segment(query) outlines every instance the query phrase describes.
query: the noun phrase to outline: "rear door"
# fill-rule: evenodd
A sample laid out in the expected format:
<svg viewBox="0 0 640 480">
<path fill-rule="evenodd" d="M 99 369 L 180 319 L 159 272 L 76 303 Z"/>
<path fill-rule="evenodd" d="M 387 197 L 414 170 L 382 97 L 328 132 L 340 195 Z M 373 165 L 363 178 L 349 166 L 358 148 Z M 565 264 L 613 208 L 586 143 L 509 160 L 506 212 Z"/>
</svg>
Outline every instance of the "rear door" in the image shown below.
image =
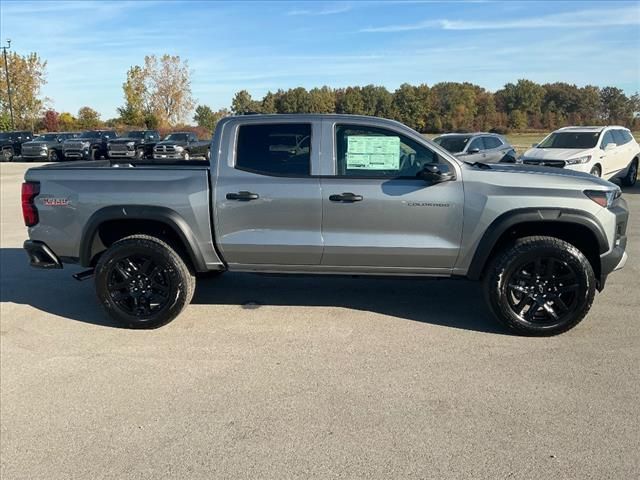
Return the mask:
<svg viewBox="0 0 640 480">
<path fill-rule="evenodd" d="M 465 161 L 473 163 L 474 162 L 482 162 L 486 161 L 485 145 L 483 137 L 479 136 L 474 138 L 468 145 L 466 150 L 466 154 L 462 157 Z"/>
<path fill-rule="evenodd" d="M 322 234 L 325 246 L 321 265 L 329 267 L 349 267 L 354 271 L 449 274 L 458 256 L 462 229 L 464 194 L 459 166 L 444 160 L 416 135 L 391 128 L 352 123 L 332 123 L 327 119 L 324 144 L 333 150 L 333 175 L 322 176 L 323 208 Z M 432 185 L 415 175 L 428 163 L 447 163 L 457 174 L 457 180 Z"/>
<path fill-rule="evenodd" d="M 617 170 L 620 171 L 624 170 L 629 164 L 633 156 L 631 147 L 631 143 L 628 141 L 624 131 L 620 129 L 614 129 L 613 132 L 614 141 L 615 141 L 617 145 L 616 150 L 616 158 Z"/>
<path fill-rule="evenodd" d="M 508 150 L 507 148 L 499 138 L 494 136 L 484 136 L 483 140 L 485 148 L 485 157 L 484 161 L 488 163 L 499 163 L 506 154 Z"/>
<path fill-rule="evenodd" d="M 214 193 L 214 224 L 217 241 L 226 262 L 231 266 L 261 269 L 268 269 L 268 265 L 319 265 L 322 254 L 321 222 L 322 218 L 322 201 L 319 178 L 311 175 L 317 172 L 321 123 L 317 121 L 302 122 L 298 121 L 261 122 L 249 119 L 226 124 L 222 133 L 222 145 L 229 145 L 227 156 L 218 159 Z"/>
<path fill-rule="evenodd" d="M 600 156 L 600 161 L 602 165 L 602 172 L 603 176 L 608 177 L 619 170 L 618 163 L 619 165 L 619 154 L 620 150 L 616 143 L 613 132 L 613 130 L 607 130 L 603 135 L 600 148 L 601 149 Z M 617 145 L 613 148 L 607 148 L 607 146 L 612 144 Z"/>
</svg>

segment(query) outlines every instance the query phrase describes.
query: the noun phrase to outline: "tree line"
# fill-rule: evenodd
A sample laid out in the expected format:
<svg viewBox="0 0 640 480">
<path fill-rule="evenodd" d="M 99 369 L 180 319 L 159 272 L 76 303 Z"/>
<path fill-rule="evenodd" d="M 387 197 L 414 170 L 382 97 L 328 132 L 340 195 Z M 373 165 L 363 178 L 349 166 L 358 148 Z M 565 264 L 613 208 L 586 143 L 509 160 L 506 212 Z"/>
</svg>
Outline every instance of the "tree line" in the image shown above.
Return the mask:
<svg viewBox="0 0 640 480">
<path fill-rule="evenodd" d="M 49 107 L 51 99 L 41 97 L 41 88 L 46 82 L 46 62 L 34 53 L 23 56 L 11 51 L 9 58 L 9 71 L 16 128 L 39 131 L 74 130 L 104 127 L 123 129 L 134 127 L 157 128 L 162 131 L 171 128 L 190 128 L 185 122 L 193 112 L 192 120 L 198 125 L 197 132 L 207 136 L 221 118 L 230 114 L 259 113 L 340 113 L 378 116 L 395 119 L 421 132 L 490 130 L 500 132 L 530 130 L 550 130 L 567 125 L 621 124 L 636 130 L 640 129 L 640 96 L 636 93 L 630 96 L 617 87 L 578 86 L 561 82 L 540 84 L 523 78 L 494 92 L 469 82 L 442 82 L 429 86 L 425 84 L 413 85 L 406 83 L 392 91 L 378 85 L 350 86 L 344 88 L 318 87 L 308 90 L 302 87 L 267 92 L 261 99 L 254 99 L 247 90 L 239 90 L 231 100 L 230 109 L 215 110 L 204 104 L 197 105 L 191 90 L 192 73 L 187 61 L 173 55 L 145 56 L 141 65 L 132 65 L 122 86 L 124 104 L 117 108 L 118 117 L 102 121 L 99 112 L 88 106 L 81 107 L 75 115 L 69 112 L 59 113 Z M 0 130 L 8 130 L 10 126 L 4 64 L 0 62 Z"/>
</svg>

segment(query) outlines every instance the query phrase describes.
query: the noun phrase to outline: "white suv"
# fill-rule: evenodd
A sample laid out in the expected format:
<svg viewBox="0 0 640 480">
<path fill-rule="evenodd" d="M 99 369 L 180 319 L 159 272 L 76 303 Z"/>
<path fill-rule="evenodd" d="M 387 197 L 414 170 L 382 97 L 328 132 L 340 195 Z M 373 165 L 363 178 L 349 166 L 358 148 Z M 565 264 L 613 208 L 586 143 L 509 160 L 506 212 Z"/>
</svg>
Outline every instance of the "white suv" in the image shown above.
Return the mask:
<svg viewBox="0 0 640 480">
<path fill-rule="evenodd" d="M 567 127 L 554 131 L 541 142 L 525 152 L 520 159 L 522 163 L 533 165 L 540 165 L 564 168 L 590 173 L 608 180 L 615 178 L 620 178 L 624 186 L 633 186 L 636 182 L 640 157 L 640 147 L 628 129 L 620 126 L 598 127 Z"/>
</svg>

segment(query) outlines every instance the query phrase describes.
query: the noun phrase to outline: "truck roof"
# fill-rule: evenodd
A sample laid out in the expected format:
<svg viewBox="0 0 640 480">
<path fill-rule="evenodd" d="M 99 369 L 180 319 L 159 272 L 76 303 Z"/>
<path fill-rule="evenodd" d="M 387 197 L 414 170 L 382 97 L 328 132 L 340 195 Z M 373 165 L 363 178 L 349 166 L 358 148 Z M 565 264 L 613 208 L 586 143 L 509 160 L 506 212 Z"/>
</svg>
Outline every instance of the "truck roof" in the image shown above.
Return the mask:
<svg viewBox="0 0 640 480">
<path fill-rule="evenodd" d="M 558 129 L 558 131 L 562 131 L 585 132 L 601 132 L 606 129 L 609 128 L 623 129 L 628 130 L 625 126 L 611 125 L 606 125 L 604 126 L 569 126 Z"/>
</svg>

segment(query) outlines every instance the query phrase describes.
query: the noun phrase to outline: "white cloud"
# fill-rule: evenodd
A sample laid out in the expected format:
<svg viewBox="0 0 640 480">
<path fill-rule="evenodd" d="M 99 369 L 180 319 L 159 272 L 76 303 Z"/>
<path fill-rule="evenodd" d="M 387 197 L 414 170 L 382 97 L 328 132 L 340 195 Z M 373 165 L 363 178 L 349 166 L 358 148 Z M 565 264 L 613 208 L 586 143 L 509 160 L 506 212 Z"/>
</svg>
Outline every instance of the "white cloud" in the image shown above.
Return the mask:
<svg viewBox="0 0 640 480">
<path fill-rule="evenodd" d="M 322 16 L 343 13 L 350 11 L 353 8 L 349 5 L 345 4 L 341 5 L 330 6 L 322 8 L 312 9 L 299 9 L 288 11 L 286 14 L 289 16 Z"/>
<path fill-rule="evenodd" d="M 640 25 L 640 4 L 631 7 L 612 9 L 596 9 L 562 13 L 528 18 L 490 20 L 470 21 L 466 20 L 428 19 L 420 22 L 363 28 L 359 32 L 376 33 L 384 33 L 422 30 L 435 27 L 439 27 L 444 30 L 486 30 L 548 28 L 559 28 L 604 27 Z"/>
</svg>

